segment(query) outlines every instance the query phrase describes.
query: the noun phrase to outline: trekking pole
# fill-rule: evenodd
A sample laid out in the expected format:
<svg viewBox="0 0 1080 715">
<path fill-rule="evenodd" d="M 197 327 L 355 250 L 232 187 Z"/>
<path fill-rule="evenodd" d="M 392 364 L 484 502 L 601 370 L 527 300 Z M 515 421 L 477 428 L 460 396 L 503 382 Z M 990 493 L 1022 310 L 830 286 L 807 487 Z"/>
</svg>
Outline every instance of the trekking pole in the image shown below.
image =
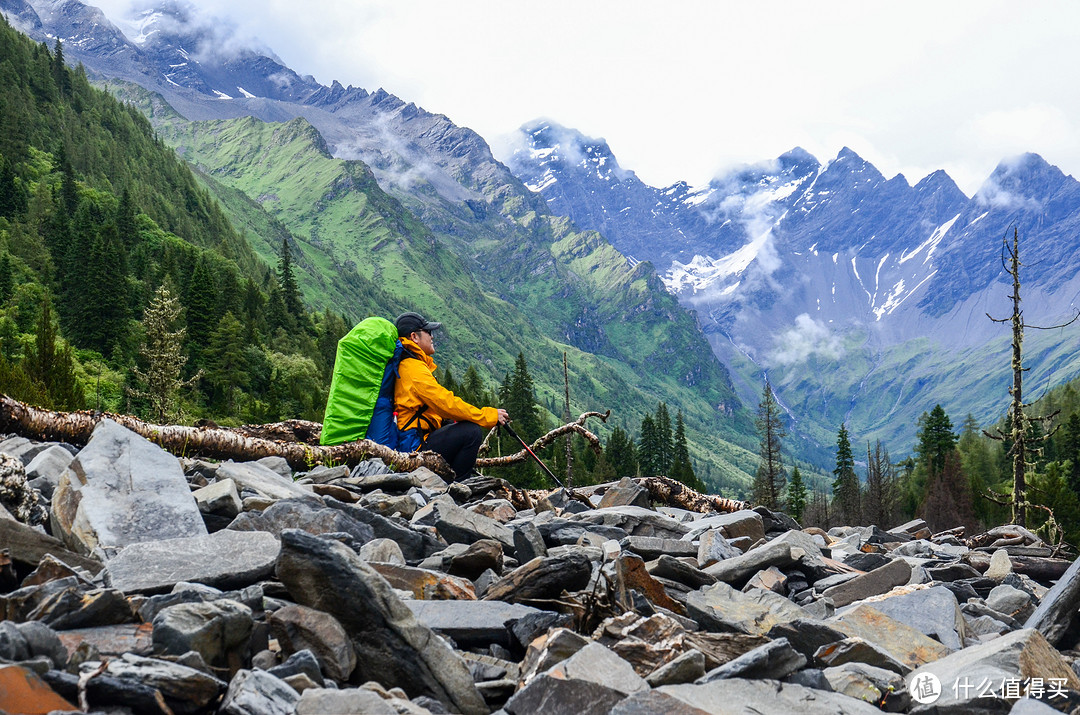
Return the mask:
<svg viewBox="0 0 1080 715">
<path fill-rule="evenodd" d="M 541 468 L 560 488 L 564 488 L 563 484 L 556 476 L 533 451 L 529 446 L 514 430 L 507 422 L 499 426 L 506 429 L 510 436 L 515 439 L 523 446 L 526 451 L 537 463 Z"/>
</svg>

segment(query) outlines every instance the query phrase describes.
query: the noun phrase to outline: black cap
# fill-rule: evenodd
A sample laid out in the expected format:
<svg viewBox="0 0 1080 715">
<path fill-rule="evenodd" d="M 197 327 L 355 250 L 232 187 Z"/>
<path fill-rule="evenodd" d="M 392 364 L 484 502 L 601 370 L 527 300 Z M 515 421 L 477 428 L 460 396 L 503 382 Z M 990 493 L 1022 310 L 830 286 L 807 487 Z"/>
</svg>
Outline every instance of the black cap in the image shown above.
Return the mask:
<svg viewBox="0 0 1080 715">
<path fill-rule="evenodd" d="M 430 333 L 440 328 L 443 324 L 436 322 L 430 322 L 420 314 L 415 312 L 407 312 L 397 317 L 395 324 L 397 328 L 399 337 L 403 337 L 408 336 L 415 332 L 425 331 Z"/>
</svg>

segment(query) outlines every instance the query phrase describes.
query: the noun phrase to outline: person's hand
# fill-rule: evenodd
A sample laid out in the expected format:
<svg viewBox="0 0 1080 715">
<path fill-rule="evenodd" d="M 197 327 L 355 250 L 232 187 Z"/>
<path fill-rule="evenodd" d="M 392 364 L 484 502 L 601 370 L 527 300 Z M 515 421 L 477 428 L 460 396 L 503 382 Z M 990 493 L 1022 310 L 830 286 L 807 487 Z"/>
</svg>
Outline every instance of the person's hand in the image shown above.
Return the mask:
<svg viewBox="0 0 1080 715">
<path fill-rule="evenodd" d="M 504 409 L 497 409 L 498 415 L 498 424 L 507 424 L 510 420 L 509 413 Z"/>
</svg>

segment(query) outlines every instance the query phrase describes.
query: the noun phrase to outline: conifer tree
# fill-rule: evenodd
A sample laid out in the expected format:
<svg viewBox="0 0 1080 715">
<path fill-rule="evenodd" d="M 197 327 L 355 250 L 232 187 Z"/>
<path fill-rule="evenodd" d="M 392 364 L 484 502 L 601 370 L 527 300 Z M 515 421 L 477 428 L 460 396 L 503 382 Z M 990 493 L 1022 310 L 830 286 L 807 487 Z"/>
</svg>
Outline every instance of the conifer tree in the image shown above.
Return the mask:
<svg viewBox="0 0 1080 715">
<path fill-rule="evenodd" d="M 928 414 L 924 413 L 919 419 L 920 429 L 918 436 L 919 442 L 916 450 L 920 460 L 926 465 L 928 473 L 932 476 L 938 474 L 943 469 L 946 458 L 956 447 L 957 437 L 953 430 L 951 421 L 939 403 Z"/>
<path fill-rule="evenodd" d="M 606 442 L 604 450 L 604 460 L 613 472 L 613 476 L 617 478 L 637 476 L 638 470 L 638 465 L 635 446 L 629 434 L 620 427 L 616 426 Z"/>
<path fill-rule="evenodd" d="M 122 193 L 118 206 L 115 219 L 119 238 L 125 249 L 130 250 L 138 243 L 139 237 L 136 221 L 134 204 L 129 189 L 125 187 Z"/>
<path fill-rule="evenodd" d="M 4 252 L 0 259 L 0 303 L 6 303 L 12 296 L 14 289 L 14 276 L 9 253 Z"/>
<path fill-rule="evenodd" d="M 13 167 L 6 157 L 0 156 L 0 217 L 12 217 L 24 213 L 28 207 L 28 202 L 26 192 L 16 180 L 16 175 Z"/>
<path fill-rule="evenodd" d="M 638 445 L 638 462 L 642 476 L 654 476 L 662 474 L 660 436 L 653 414 L 646 414 L 641 423 Z"/>
<path fill-rule="evenodd" d="M 74 354 L 69 344 L 58 349 L 57 344 L 59 338 L 53 321 L 50 303 L 46 300 L 42 304 L 37 324 L 35 342 L 29 347 L 25 362 L 27 375 L 42 386 L 48 398 L 48 406 L 63 410 L 77 410 L 85 407 L 85 394 L 76 376 Z"/>
<path fill-rule="evenodd" d="M 475 366 L 470 364 L 466 371 L 459 388 L 461 392 L 460 396 L 467 402 L 474 405 L 484 405 L 493 403 L 494 401 L 491 395 L 485 386 L 483 380 Z"/>
<path fill-rule="evenodd" d="M 53 76 L 57 90 L 61 97 L 70 97 L 72 93 L 71 81 L 66 66 L 60 39 L 56 40 L 53 56 L 52 67 Z"/>
<path fill-rule="evenodd" d="M 523 353 L 519 353 L 513 371 L 507 374 L 500 388 L 499 395 L 501 406 L 509 413 L 514 431 L 529 444 L 541 435 L 542 429 L 539 412 L 536 402 L 533 381 L 529 372 Z M 509 480 L 521 486 L 532 486 L 539 487 L 543 485 L 543 477 L 533 463 L 513 464 L 506 472 Z M 507 435 L 502 435 L 500 442 L 502 449 L 509 453 L 520 449 L 520 445 Z"/>
<path fill-rule="evenodd" d="M 134 376 L 143 384 L 145 388 L 129 390 L 132 395 L 147 400 L 150 406 L 150 418 L 160 423 L 168 423 L 178 418 L 179 393 L 181 389 L 192 384 L 201 376 L 201 372 L 186 381 L 180 378 L 187 358 L 183 353 L 183 345 L 186 329 L 180 325 L 181 307 L 178 300 L 164 283 L 156 291 L 144 312 L 142 323 L 144 340 L 140 353 L 145 370 L 138 367 L 133 368 Z"/>
<path fill-rule="evenodd" d="M 246 368 L 246 358 L 243 340 L 244 327 L 231 312 L 226 312 L 211 335 L 204 357 L 207 380 L 224 399 L 225 405 L 229 414 L 234 414 L 236 409 L 236 395 L 237 391 L 248 386 L 249 378 Z"/>
<path fill-rule="evenodd" d="M 786 477 L 782 459 L 781 439 L 785 436 L 779 408 L 767 379 L 766 380 L 755 423 L 760 436 L 759 465 L 756 473 L 752 491 L 752 498 L 754 502 L 773 510 L 780 510 Z"/>
<path fill-rule="evenodd" d="M 860 519 L 861 514 L 860 503 L 860 485 L 854 467 L 854 461 L 846 425 L 842 423 L 838 436 L 837 443 L 836 466 L 833 472 L 835 478 L 832 486 L 833 494 L 833 516 L 845 525 L 855 525 Z"/>
<path fill-rule="evenodd" d="M 671 473 L 672 478 L 698 491 L 704 491 L 704 486 L 696 476 L 692 465 L 685 430 L 685 426 L 682 411 L 677 411 L 674 445 L 674 458 Z"/>
<path fill-rule="evenodd" d="M 667 475 L 671 473 L 674 459 L 674 438 L 670 416 L 666 403 L 660 402 L 657 408 L 655 419 L 658 449 L 657 473 Z"/>
<path fill-rule="evenodd" d="M 299 288 L 292 266 L 292 257 L 287 238 L 283 238 L 279 255 L 278 270 L 278 281 L 285 307 L 295 320 L 301 321 L 306 315 L 304 310 Z"/>
<path fill-rule="evenodd" d="M 807 489 L 804 483 L 797 465 L 793 467 L 790 481 L 788 483 L 787 490 L 788 494 L 787 501 L 789 514 L 797 521 L 801 521 L 807 506 Z"/>
<path fill-rule="evenodd" d="M 74 216 L 78 209 L 79 201 L 79 196 L 73 169 L 68 159 L 65 146 L 61 143 L 59 147 L 57 158 L 57 168 L 61 173 L 61 205 L 67 216 Z"/>
<path fill-rule="evenodd" d="M 898 502 L 897 484 L 894 470 L 887 451 L 878 439 L 872 452 L 868 441 L 867 446 L 867 476 L 863 509 L 866 522 L 887 529 L 895 525 Z"/>
<path fill-rule="evenodd" d="M 195 262 L 194 268 L 188 281 L 183 301 L 189 349 L 194 365 L 201 366 L 202 354 L 219 320 L 217 316 L 218 298 L 216 283 L 205 256 L 200 256 Z"/>
</svg>

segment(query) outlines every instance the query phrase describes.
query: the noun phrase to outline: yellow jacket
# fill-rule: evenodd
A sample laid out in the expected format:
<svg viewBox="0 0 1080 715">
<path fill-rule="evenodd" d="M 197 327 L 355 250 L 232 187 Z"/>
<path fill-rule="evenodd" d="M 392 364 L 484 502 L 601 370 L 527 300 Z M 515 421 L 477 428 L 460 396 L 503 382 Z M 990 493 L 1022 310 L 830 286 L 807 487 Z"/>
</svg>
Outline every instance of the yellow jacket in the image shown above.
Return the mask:
<svg viewBox="0 0 1080 715">
<path fill-rule="evenodd" d="M 421 427 L 425 433 L 438 429 L 444 420 L 473 422 L 487 429 L 496 426 L 499 415 L 495 407 L 479 408 L 469 404 L 438 383 L 433 374 L 437 366 L 429 355 L 425 354 L 419 346 L 407 337 L 400 337 L 402 345 L 413 355 L 420 359 L 403 358 L 399 364 L 399 375 L 395 387 L 395 404 L 399 429 Z M 428 407 L 415 421 L 414 416 L 423 404 Z"/>
</svg>

